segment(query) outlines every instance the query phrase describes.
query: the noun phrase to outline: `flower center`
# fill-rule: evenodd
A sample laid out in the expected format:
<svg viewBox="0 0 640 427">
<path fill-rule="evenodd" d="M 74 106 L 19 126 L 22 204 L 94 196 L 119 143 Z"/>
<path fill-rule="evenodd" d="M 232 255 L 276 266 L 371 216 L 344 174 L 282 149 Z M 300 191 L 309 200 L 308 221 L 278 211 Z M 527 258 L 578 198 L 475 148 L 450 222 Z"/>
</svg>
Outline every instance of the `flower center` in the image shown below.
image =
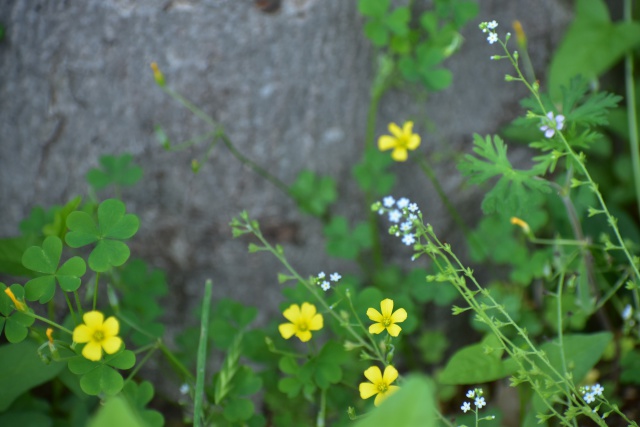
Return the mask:
<svg viewBox="0 0 640 427">
<path fill-rule="evenodd" d="M 387 392 L 388 390 L 388 386 L 386 383 L 382 382 L 380 383 L 379 383 L 377 387 L 379 392 L 379 393 L 383 394 Z"/>
<path fill-rule="evenodd" d="M 397 146 L 400 148 L 407 148 L 409 143 L 410 135 L 403 135 L 398 138 L 397 139 Z"/>
<path fill-rule="evenodd" d="M 382 322 L 385 327 L 387 327 L 391 325 L 393 323 L 390 317 L 384 317 Z"/>
<path fill-rule="evenodd" d="M 104 340 L 105 336 L 103 331 L 99 330 L 94 331 L 94 332 L 92 337 L 94 341 L 100 342 Z"/>
<path fill-rule="evenodd" d="M 309 328 L 308 323 L 305 321 L 299 321 L 297 325 L 299 331 L 303 332 L 308 330 Z"/>
</svg>

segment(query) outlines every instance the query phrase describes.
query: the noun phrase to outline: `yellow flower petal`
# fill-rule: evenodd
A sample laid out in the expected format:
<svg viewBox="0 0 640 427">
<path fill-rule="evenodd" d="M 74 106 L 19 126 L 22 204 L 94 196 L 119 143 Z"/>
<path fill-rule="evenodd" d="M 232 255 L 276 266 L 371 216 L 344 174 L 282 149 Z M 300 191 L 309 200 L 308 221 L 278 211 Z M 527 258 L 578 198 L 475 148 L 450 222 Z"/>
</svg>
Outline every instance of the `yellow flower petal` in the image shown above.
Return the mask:
<svg viewBox="0 0 640 427">
<path fill-rule="evenodd" d="M 104 320 L 104 316 L 101 312 L 97 311 L 86 312 L 83 316 L 83 320 L 88 328 L 93 329 L 102 327 L 103 322 Z"/>
<path fill-rule="evenodd" d="M 309 324 L 309 330 L 313 331 L 322 329 L 323 325 L 323 319 L 322 315 L 318 313 L 314 315 Z"/>
<path fill-rule="evenodd" d="M 392 135 L 398 138 L 402 137 L 403 133 L 399 126 L 394 123 L 390 123 L 388 126 L 388 128 Z"/>
<path fill-rule="evenodd" d="M 380 304 L 381 308 L 382 317 L 386 318 L 390 318 L 392 316 L 393 308 L 394 304 L 392 300 L 388 298 L 383 300 Z"/>
<path fill-rule="evenodd" d="M 94 361 L 99 361 L 102 357 L 102 349 L 99 343 L 95 342 L 96 341 L 91 341 L 86 344 L 82 351 L 82 354 L 86 359 Z"/>
<path fill-rule="evenodd" d="M 367 399 L 374 395 L 378 393 L 378 388 L 373 384 L 369 382 L 364 382 L 359 384 L 360 397 L 363 399 Z"/>
<path fill-rule="evenodd" d="M 408 316 L 406 310 L 402 308 L 399 308 L 399 309 L 395 311 L 391 317 L 391 321 L 394 323 L 398 323 L 402 322 L 406 320 Z"/>
<path fill-rule="evenodd" d="M 123 343 L 121 338 L 113 336 L 106 339 L 102 342 L 102 347 L 107 354 L 113 354 L 119 351 Z"/>
<path fill-rule="evenodd" d="M 289 323 L 279 324 L 278 329 L 280 333 L 284 339 L 288 339 L 292 337 L 295 334 L 296 330 L 295 326 L 291 323 Z"/>
<path fill-rule="evenodd" d="M 414 123 L 412 121 L 408 121 L 404 123 L 402 131 L 404 135 L 411 135 Z"/>
<path fill-rule="evenodd" d="M 296 323 L 300 316 L 300 309 L 298 305 L 297 304 L 293 304 L 283 312 L 283 316 L 288 320 L 292 322 L 292 323 Z"/>
<path fill-rule="evenodd" d="M 386 328 L 387 332 L 393 337 L 397 337 L 401 331 L 401 327 L 395 324 L 392 324 L 387 327 Z"/>
<path fill-rule="evenodd" d="M 379 137 L 378 142 L 378 146 L 381 151 L 385 151 L 394 148 L 397 144 L 397 139 L 393 137 L 386 135 L 384 135 Z"/>
<path fill-rule="evenodd" d="M 407 144 L 407 148 L 411 150 L 414 150 L 418 148 L 420 144 L 421 140 L 420 136 L 416 134 L 414 134 L 409 137 Z"/>
<path fill-rule="evenodd" d="M 301 311 L 301 317 L 305 319 L 311 319 L 316 313 L 316 307 L 313 305 L 309 303 L 306 302 L 302 304 Z"/>
<path fill-rule="evenodd" d="M 370 320 L 371 320 L 375 322 L 381 322 L 384 320 L 382 314 L 375 309 L 371 308 L 369 308 L 366 313 Z"/>
<path fill-rule="evenodd" d="M 74 342 L 80 343 L 84 343 L 88 342 L 92 339 L 93 331 L 84 324 L 80 324 L 74 329 L 72 338 Z"/>
<path fill-rule="evenodd" d="M 398 377 L 398 372 L 397 370 L 394 366 L 390 365 L 385 368 L 384 373 L 382 377 L 382 381 L 386 384 L 388 385 L 395 381 Z"/>
<path fill-rule="evenodd" d="M 373 405 L 378 406 L 385 400 L 398 390 L 401 387 L 395 386 L 389 386 L 389 389 L 384 393 L 379 393 L 376 397 L 376 398 Z"/>
<path fill-rule="evenodd" d="M 118 335 L 119 331 L 119 323 L 117 319 L 112 316 L 106 319 L 106 320 L 103 324 L 103 330 L 104 334 L 106 337 L 110 337 Z"/>
<path fill-rule="evenodd" d="M 308 330 L 304 331 L 298 331 L 296 334 L 296 335 L 302 342 L 306 342 L 310 340 L 312 336 L 311 332 Z"/>
<path fill-rule="evenodd" d="M 375 385 L 380 382 L 382 381 L 382 373 L 380 369 L 376 366 L 371 366 L 371 367 L 367 369 L 364 371 L 364 375 L 369 381 Z"/>
<path fill-rule="evenodd" d="M 385 330 L 385 326 L 381 323 L 375 323 L 369 326 L 369 333 L 374 334 L 378 334 L 384 331 Z"/>
<path fill-rule="evenodd" d="M 396 147 L 392 152 L 391 157 L 392 155 L 393 160 L 400 162 L 406 161 L 408 157 L 408 153 L 406 149 L 401 147 Z"/>
</svg>

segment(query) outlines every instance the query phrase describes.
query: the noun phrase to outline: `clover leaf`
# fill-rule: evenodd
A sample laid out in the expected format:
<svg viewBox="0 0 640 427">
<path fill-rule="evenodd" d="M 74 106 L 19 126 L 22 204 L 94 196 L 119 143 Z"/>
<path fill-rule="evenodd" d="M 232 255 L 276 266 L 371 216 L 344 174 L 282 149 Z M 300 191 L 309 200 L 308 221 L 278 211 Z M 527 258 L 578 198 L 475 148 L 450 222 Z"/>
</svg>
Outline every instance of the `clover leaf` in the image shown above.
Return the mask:
<svg viewBox="0 0 640 427">
<path fill-rule="evenodd" d="M 86 178 L 89 184 L 97 190 L 103 189 L 112 184 L 120 186 L 132 186 L 140 180 L 143 172 L 142 168 L 132 163 L 132 156 L 129 154 L 124 154 L 121 156 L 111 156 L 109 155 L 101 156 L 99 161 L 103 169 L 93 168 L 88 172 Z"/>
<path fill-rule="evenodd" d="M 17 343 L 22 341 L 27 337 L 28 331 L 28 327 L 34 323 L 34 318 L 20 311 L 14 310 L 13 303 L 8 295 L 5 293 L 6 285 L 0 282 L 0 334 L 4 328 L 5 336 L 10 343 Z M 18 300 L 24 299 L 24 290 L 19 284 L 14 284 L 9 287 Z"/>
<path fill-rule="evenodd" d="M 67 225 L 70 230 L 66 236 L 66 243 L 73 248 L 82 247 L 93 243 L 97 243 L 88 259 L 89 267 L 96 272 L 103 272 L 114 266 L 119 266 L 125 263 L 129 257 L 130 251 L 127 245 L 121 241 L 132 237 L 137 231 L 139 227 L 139 218 L 132 214 L 125 214 L 126 207 L 121 201 L 114 199 L 107 199 L 99 205 L 97 211 L 97 223 L 88 213 L 78 211 L 70 214 L 67 219 Z"/>
<path fill-rule="evenodd" d="M 335 180 L 330 177 L 322 177 L 308 170 L 302 170 L 293 185 L 289 188 L 289 192 L 303 212 L 319 217 L 325 215 L 330 205 L 336 200 L 337 196 L 336 185 Z"/>
<path fill-rule="evenodd" d="M 124 381 L 120 373 L 115 369 L 129 369 L 135 365 L 135 354 L 128 350 L 124 350 L 112 355 L 108 355 L 103 359 L 99 361 L 91 361 L 81 356 L 77 356 L 69 360 L 68 368 L 73 373 L 81 376 L 80 381 L 80 385 L 83 391 L 89 395 L 97 395 L 103 392 L 108 395 L 114 395 L 119 393 L 122 389 L 124 385 Z"/>
<path fill-rule="evenodd" d="M 44 275 L 33 279 L 27 282 L 25 286 L 26 299 L 32 301 L 39 300 L 40 303 L 45 303 L 49 301 L 54 297 L 56 280 L 64 292 L 71 292 L 77 290 L 81 283 L 80 277 L 85 274 L 86 268 L 84 260 L 77 256 L 67 260 L 59 269 L 58 266 L 62 251 L 62 241 L 57 236 L 49 236 L 43 242 L 42 247 L 36 246 L 29 247 L 24 253 L 22 257 L 22 263 L 26 268 L 39 273 L 44 273 Z"/>
</svg>

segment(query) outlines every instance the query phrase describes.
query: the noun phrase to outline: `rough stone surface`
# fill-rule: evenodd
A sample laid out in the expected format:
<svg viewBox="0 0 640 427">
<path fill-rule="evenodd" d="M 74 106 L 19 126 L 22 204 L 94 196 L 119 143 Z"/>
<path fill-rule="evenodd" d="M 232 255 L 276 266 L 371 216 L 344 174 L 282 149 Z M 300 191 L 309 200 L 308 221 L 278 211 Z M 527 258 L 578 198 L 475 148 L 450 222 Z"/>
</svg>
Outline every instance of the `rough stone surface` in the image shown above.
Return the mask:
<svg viewBox="0 0 640 427">
<path fill-rule="evenodd" d="M 197 176 L 190 171 L 190 159 L 204 155 L 202 147 L 174 153 L 161 150 L 153 134 L 154 125 L 161 124 L 175 143 L 207 132 L 206 124 L 165 95 L 154 83 L 148 63 L 157 61 L 171 86 L 222 124 L 240 151 L 289 184 L 304 167 L 338 178 L 341 202 L 335 211 L 360 219 L 366 209 L 349 172 L 359 159 L 363 144 L 370 86 L 376 53 L 362 33 L 363 18 L 358 14 L 356 0 L 284 0 L 278 13 L 264 13 L 250 0 L 88 0 L 84 1 L 6 0 L 0 2 L 0 19 L 6 28 L 6 38 L 0 45 L 0 211 L 0 236 L 17 235 L 19 223 L 33 206 L 59 204 L 87 191 L 84 176 L 103 154 L 131 153 L 146 172 L 142 183 L 123 193 L 129 210 L 140 216 L 142 226 L 132 245 L 132 254 L 168 271 L 172 295 L 164 302 L 170 312 L 167 320 L 177 326 L 192 322 L 190 313 L 200 301 L 205 277 L 215 280 L 215 297 L 229 296 L 264 307 L 261 316 L 273 315 L 281 296 L 275 277 L 281 266 L 267 254 L 246 255 L 246 241 L 232 240 L 227 222 L 244 208 L 260 222 L 273 241 L 284 245 L 292 263 L 303 275 L 325 270 L 356 271 L 353 265 L 324 256 L 321 224 L 296 212 L 295 207 L 279 190 L 238 163 L 223 145 L 217 146 Z M 525 92 L 515 84 L 503 82 L 509 64 L 488 60 L 499 48 L 488 45 L 477 28 L 479 21 L 497 19 L 502 33 L 519 18 L 528 34 L 532 60 L 542 82 L 550 56 L 571 16 L 567 5 L 562 0 L 482 0 L 480 15 L 464 30 L 465 44 L 446 64 L 454 72 L 454 86 L 420 101 L 410 92 L 391 91 L 383 97 L 378 116 L 377 134 L 385 133 L 387 122 L 414 119 L 424 141 L 421 151 L 440 156 L 436 168 L 446 190 L 472 223 L 480 215 L 478 190 L 461 187 L 462 181 L 454 165 L 454 157 L 470 150 L 472 133 L 492 133 L 522 112 L 517 103 Z M 396 166 L 401 178 L 396 192 L 418 201 L 440 234 L 455 241 L 459 237 L 431 185 L 414 164 Z M 516 161 L 524 156 L 515 148 L 510 151 Z M 425 2 L 416 1 L 416 8 L 426 8 Z"/>
</svg>

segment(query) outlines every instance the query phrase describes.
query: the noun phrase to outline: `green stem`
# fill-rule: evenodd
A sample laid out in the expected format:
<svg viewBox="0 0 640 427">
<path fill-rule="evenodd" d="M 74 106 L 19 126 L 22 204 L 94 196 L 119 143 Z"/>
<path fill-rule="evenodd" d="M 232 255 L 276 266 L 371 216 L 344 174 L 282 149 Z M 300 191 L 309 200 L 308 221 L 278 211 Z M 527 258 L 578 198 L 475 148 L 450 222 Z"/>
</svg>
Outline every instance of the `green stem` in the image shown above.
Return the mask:
<svg viewBox="0 0 640 427">
<path fill-rule="evenodd" d="M 212 280 L 207 280 L 205 284 L 204 296 L 202 304 L 201 326 L 197 358 L 196 383 L 194 393 L 194 427 L 200 427 L 203 417 L 203 409 L 205 370 L 207 350 L 209 319 L 212 291 Z"/>
<path fill-rule="evenodd" d="M 320 406 L 317 417 L 316 426 L 317 427 L 324 427 L 325 425 L 326 409 L 326 395 L 327 389 L 322 388 L 321 390 L 320 388 Z"/>
<path fill-rule="evenodd" d="M 77 291 L 73 291 L 75 299 L 76 307 L 78 311 L 79 316 L 81 316 L 82 317 L 84 313 L 82 309 L 81 301 L 80 300 L 79 294 Z"/>
<path fill-rule="evenodd" d="M 135 368 L 132 370 L 124 382 L 125 386 L 138 372 L 150 358 L 158 348 L 157 342 L 156 344 L 152 345 L 152 346 L 147 353 L 140 362 L 136 364 Z"/>
<path fill-rule="evenodd" d="M 76 319 L 75 311 L 73 308 L 72 303 L 67 293 L 65 292 L 64 294 L 70 313 L 72 317 L 73 323 L 74 325 L 78 324 L 77 320 Z"/>
<path fill-rule="evenodd" d="M 374 196 L 371 191 L 366 191 L 364 195 L 368 216 L 369 227 L 372 245 L 371 250 L 372 260 L 376 270 L 379 270 L 383 265 L 382 248 L 380 235 L 378 229 L 378 216 L 369 208 L 374 201 Z M 367 115 L 367 119 L 365 139 L 365 148 L 364 153 L 371 149 L 375 149 L 373 146 L 374 144 L 377 113 L 379 102 L 385 90 L 381 89 L 377 91 L 372 90 L 372 95 Z"/>
<path fill-rule="evenodd" d="M 46 318 L 29 311 L 21 311 L 21 313 L 22 313 L 33 318 L 41 321 L 61 330 L 62 331 L 67 333 L 73 336 L 73 332 L 57 323 L 50 320 Z"/>
<path fill-rule="evenodd" d="M 169 361 L 174 365 L 174 367 L 178 369 L 185 379 L 191 382 L 195 381 L 193 374 L 183 365 L 181 361 L 177 359 L 175 355 L 166 346 L 162 341 L 158 341 L 158 347 Z"/>
<path fill-rule="evenodd" d="M 635 89 L 633 63 L 633 50 L 630 48 L 625 57 L 625 79 L 628 123 L 629 139 L 634 179 L 634 183 L 638 213 L 640 216 L 640 153 L 638 133 L 636 104 L 635 95 Z M 631 0 L 624 0 L 624 18 L 625 22 L 630 24 L 632 21 L 632 4 Z"/>
<path fill-rule="evenodd" d="M 97 272 L 96 274 L 94 290 L 93 299 L 93 310 L 96 310 L 97 305 L 98 285 L 100 275 L 101 274 Z"/>
</svg>

